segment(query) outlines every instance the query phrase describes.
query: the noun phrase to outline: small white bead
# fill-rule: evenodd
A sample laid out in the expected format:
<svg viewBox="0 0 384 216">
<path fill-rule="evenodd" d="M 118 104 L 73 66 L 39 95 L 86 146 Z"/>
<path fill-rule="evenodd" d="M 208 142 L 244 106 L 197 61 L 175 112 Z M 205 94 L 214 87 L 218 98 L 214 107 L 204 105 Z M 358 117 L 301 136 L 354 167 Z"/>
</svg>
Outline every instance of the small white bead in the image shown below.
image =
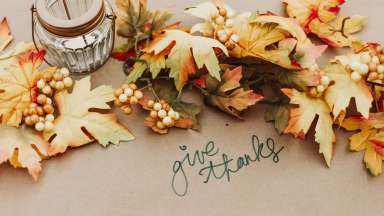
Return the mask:
<svg viewBox="0 0 384 216">
<path fill-rule="evenodd" d="M 353 81 L 360 81 L 361 80 L 361 76 L 359 72 L 355 71 L 353 73 L 352 71 L 351 78 Z"/>
<path fill-rule="evenodd" d="M 162 121 L 157 121 L 156 126 L 156 127 L 160 129 L 164 129 L 165 127 Z"/>
<path fill-rule="evenodd" d="M 366 64 L 370 63 L 371 59 L 371 55 L 370 57 L 369 53 L 363 53 L 360 57 L 360 59 L 361 63 Z"/>
<path fill-rule="evenodd" d="M 127 102 L 128 98 L 127 95 L 123 94 L 122 93 L 119 97 L 119 101 L 122 103 L 123 103 Z"/>
<path fill-rule="evenodd" d="M 47 116 L 46 114 L 45 120 L 49 122 L 53 122 L 55 118 L 53 114 L 48 114 Z"/>
<path fill-rule="evenodd" d="M 215 23 L 218 25 L 223 25 L 225 22 L 225 18 L 221 16 L 219 16 L 215 19 Z"/>
<path fill-rule="evenodd" d="M 45 125 L 44 130 L 47 131 L 52 131 L 54 127 L 54 124 L 53 123 L 48 121 L 49 122 L 45 122 Z"/>
<path fill-rule="evenodd" d="M 369 71 L 369 67 L 365 64 L 360 64 L 358 71 L 361 75 L 366 75 Z"/>
<path fill-rule="evenodd" d="M 319 93 L 323 93 L 325 91 L 325 87 L 322 85 L 318 85 L 317 88 L 316 88 Z"/>
<path fill-rule="evenodd" d="M 52 105 L 52 99 L 48 97 L 47 96 L 46 104 L 48 105 Z"/>
<path fill-rule="evenodd" d="M 59 91 L 63 90 L 65 87 L 65 85 L 63 81 L 57 81 L 55 85 L 55 88 Z"/>
<path fill-rule="evenodd" d="M 356 61 L 351 61 L 353 62 L 349 62 L 351 63 L 349 64 L 352 70 L 354 70 L 354 71 L 359 69 L 360 63 Z"/>
<path fill-rule="evenodd" d="M 179 112 L 175 112 L 175 118 L 173 119 L 178 120 L 180 119 L 180 115 Z"/>
<path fill-rule="evenodd" d="M 60 70 L 61 74 L 65 77 L 68 77 L 70 73 L 68 69 L 66 68 L 61 68 Z"/>
<path fill-rule="evenodd" d="M 173 121 L 171 117 L 167 116 L 168 117 L 165 117 L 162 121 L 165 126 L 169 126 L 172 125 L 172 121 Z"/>
<path fill-rule="evenodd" d="M 174 119 L 176 115 L 175 111 L 171 109 L 171 110 L 168 111 L 168 116 Z"/>
<path fill-rule="evenodd" d="M 225 26 L 230 28 L 234 26 L 234 21 L 231 19 L 227 19 L 225 25 Z"/>
<path fill-rule="evenodd" d="M 67 88 L 69 88 L 73 85 L 73 81 L 72 78 L 68 77 L 65 77 L 63 81 L 64 82 L 64 86 Z"/>
<path fill-rule="evenodd" d="M 321 83 L 321 85 L 325 86 L 329 86 L 330 82 L 330 80 L 328 76 L 322 76 L 320 81 Z"/>
<path fill-rule="evenodd" d="M 155 103 L 153 107 L 154 110 L 159 111 L 162 109 L 162 105 L 159 103 Z"/>
<path fill-rule="evenodd" d="M 227 36 L 227 32 L 224 30 L 220 30 L 217 32 L 217 36 L 220 37 L 222 37 Z"/>
<path fill-rule="evenodd" d="M 35 125 L 35 129 L 38 131 L 43 131 L 45 128 L 45 124 L 41 122 L 39 122 Z"/>
<path fill-rule="evenodd" d="M 44 80 L 40 79 L 37 83 L 37 87 L 40 89 L 44 88 L 46 84 Z"/>
<path fill-rule="evenodd" d="M 130 96 L 132 96 L 134 92 L 133 91 L 131 88 L 127 88 L 125 89 L 124 90 L 124 94 L 129 97 Z"/>
<path fill-rule="evenodd" d="M 380 73 L 384 73 L 384 65 L 378 65 L 377 67 L 377 71 Z"/>
<path fill-rule="evenodd" d="M 52 91 L 51 87 L 46 85 L 45 87 L 44 85 L 44 88 L 42 90 L 43 93 L 47 95 L 51 94 L 52 92 Z"/>
<path fill-rule="evenodd" d="M 134 96 L 138 99 L 141 99 L 143 97 L 143 93 L 141 91 L 137 90 L 134 92 Z"/>
<path fill-rule="evenodd" d="M 165 118 L 167 116 L 167 112 L 165 110 L 161 109 L 162 110 L 158 111 L 158 117 L 163 118 Z"/>
<path fill-rule="evenodd" d="M 230 39 L 234 42 L 237 43 L 238 43 L 240 39 L 239 35 L 235 34 L 233 34 Z"/>
<path fill-rule="evenodd" d="M 377 56 L 373 56 L 371 60 L 372 63 L 377 65 L 380 64 L 380 61 L 378 57 Z"/>
</svg>

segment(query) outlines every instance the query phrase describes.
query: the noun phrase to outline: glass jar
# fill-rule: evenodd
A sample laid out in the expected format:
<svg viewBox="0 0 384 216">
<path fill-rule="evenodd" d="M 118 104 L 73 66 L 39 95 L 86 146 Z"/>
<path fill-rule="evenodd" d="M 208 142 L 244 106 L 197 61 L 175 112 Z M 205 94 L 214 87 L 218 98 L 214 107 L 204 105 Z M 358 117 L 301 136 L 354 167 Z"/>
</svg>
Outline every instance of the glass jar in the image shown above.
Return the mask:
<svg viewBox="0 0 384 216">
<path fill-rule="evenodd" d="M 72 73 L 88 73 L 94 71 L 100 67 L 107 61 L 114 46 L 115 34 L 115 15 L 111 6 L 107 0 L 35 0 L 32 10 L 32 34 L 36 47 L 42 47 L 46 50 L 46 62 L 51 65 L 69 68 Z"/>
</svg>

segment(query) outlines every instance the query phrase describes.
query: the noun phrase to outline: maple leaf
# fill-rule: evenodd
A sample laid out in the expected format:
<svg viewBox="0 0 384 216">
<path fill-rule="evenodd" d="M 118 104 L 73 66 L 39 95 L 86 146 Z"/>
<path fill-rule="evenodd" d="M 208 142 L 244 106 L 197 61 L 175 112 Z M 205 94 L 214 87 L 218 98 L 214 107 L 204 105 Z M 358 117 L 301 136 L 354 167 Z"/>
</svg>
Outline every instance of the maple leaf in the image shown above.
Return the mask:
<svg viewBox="0 0 384 216">
<path fill-rule="evenodd" d="M 111 107 L 106 103 L 114 100 L 113 89 L 111 86 L 100 86 L 90 91 L 91 86 L 90 77 L 88 76 L 76 82 L 71 93 L 66 90 L 60 92 L 55 95 L 55 101 L 60 114 L 54 122 L 54 130 L 43 133 L 44 139 L 50 141 L 48 152 L 49 155 L 54 155 L 65 152 L 68 147 L 78 147 L 96 141 L 105 147 L 110 143 L 116 144 L 120 141 L 129 141 L 135 138 L 125 127 L 117 123 L 117 118 L 115 114 L 111 113 L 104 114 L 91 110 L 96 109 L 108 110 Z"/>
<path fill-rule="evenodd" d="M 289 17 L 296 19 L 301 26 L 306 29 L 311 22 L 315 19 L 319 19 L 322 23 L 327 23 L 335 19 L 340 10 L 339 6 L 343 4 L 345 0 L 282 0 L 286 5 L 286 11 Z"/>
<path fill-rule="evenodd" d="M 264 98 L 262 95 L 255 94 L 253 90 L 246 90 L 240 86 L 240 82 L 242 75 L 242 67 L 238 67 L 232 70 L 228 70 L 224 73 L 222 77 L 222 82 L 218 86 L 216 90 L 208 95 L 207 101 L 210 105 L 214 106 L 227 113 L 236 117 L 241 118 L 240 113 Z"/>
<path fill-rule="evenodd" d="M 307 37 L 305 33 L 300 26 L 291 19 L 272 15 L 259 15 L 255 18 L 250 20 L 248 19 L 238 19 L 234 26 L 234 32 L 239 35 L 240 38 L 237 47 L 231 51 L 230 55 L 237 58 L 241 58 L 250 56 L 260 58 L 288 69 L 299 69 L 311 67 L 315 62 L 316 59 L 323 53 L 327 46 L 315 46 Z"/>
<path fill-rule="evenodd" d="M 15 56 L 10 56 L 7 58 L 0 60 L 0 111 L 1 123 L 18 127 L 22 120 L 22 113 L 24 109 L 28 107 L 31 101 L 31 90 L 36 80 L 37 75 L 39 74 L 38 67 L 42 64 L 45 52 L 41 51 L 38 53 L 33 53 L 33 51 L 28 51 L 28 52 L 19 54 Z"/>
<path fill-rule="evenodd" d="M 382 170 L 382 162 L 384 159 L 384 134 L 383 130 L 384 126 L 384 113 L 371 113 L 368 119 L 361 116 L 353 116 L 346 119 L 344 121 L 341 125 L 344 128 L 349 131 L 354 131 L 359 130 L 361 131 L 353 135 L 349 138 L 350 142 L 350 150 L 355 151 L 364 151 L 365 149 L 364 161 L 367 167 L 372 175 L 377 176 L 381 174 Z"/>
<path fill-rule="evenodd" d="M 370 90 L 365 80 L 356 81 L 352 80 L 351 75 L 341 64 L 335 63 L 331 63 L 325 67 L 323 71 L 330 79 L 334 81 L 334 85 L 329 86 L 324 95 L 325 100 L 328 104 L 332 110 L 334 118 L 338 118 L 340 114 L 345 113 L 348 106 L 354 97 L 357 109 L 364 117 L 368 118 L 370 109 L 372 105 L 373 98 Z"/>
<path fill-rule="evenodd" d="M 116 4 L 118 9 L 118 16 L 116 21 L 118 30 L 117 29 L 117 34 L 123 37 L 127 38 L 127 50 L 129 50 L 135 46 L 139 42 L 145 39 L 150 39 L 153 33 L 160 29 L 164 27 L 167 21 L 171 18 L 171 14 L 167 12 L 153 11 L 149 11 L 147 5 L 147 0 L 116 0 Z"/>
<path fill-rule="evenodd" d="M 12 37 L 8 24 L 8 23 L 6 18 L 4 18 L 0 24 L 0 52 L 4 50 L 9 44 L 13 39 L 13 35 Z"/>
<path fill-rule="evenodd" d="M 220 81 L 220 69 L 218 60 L 215 53 L 214 48 L 218 48 L 228 55 L 227 49 L 220 42 L 206 37 L 194 36 L 179 30 L 163 30 L 143 51 L 146 53 L 141 58 L 147 63 L 139 62 L 135 64 L 133 69 L 127 79 L 127 82 L 134 82 L 148 69 L 152 73 L 152 77 L 156 78 L 161 69 L 169 69 L 169 76 L 174 79 L 176 88 L 180 91 L 187 81 L 189 77 L 197 72 L 197 69 L 202 69 L 204 66 L 211 75 Z"/>
<path fill-rule="evenodd" d="M 27 168 L 30 175 L 37 181 L 39 174 L 42 170 L 40 162 L 47 155 L 48 143 L 41 138 L 36 132 L 31 129 L 24 127 L 17 128 L 9 126 L 4 125 L 0 125 L 0 164 L 8 161 L 16 168 Z"/>
<path fill-rule="evenodd" d="M 331 115 L 330 116 L 331 111 L 329 107 L 323 99 L 319 98 L 311 98 L 305 93 L 300 92 L 294 89 L 285 89 L 287 88 L 281 90 L 285 94 L 290 98 L 290 103 L 299 106 L 296 108 L 292 108 L 290 111 L 290 119 L 284 133 L 291 133 L 296 137 L 304 139 L 304 138 L 314 121 L 317 116 L 318 118 L 315 128 L 315 141 L 320 144 L 319 151 L 323 155 L 328 166 L 330 166 L 332 158 L 333 146 L 336 140 L 335 135 L 333 131 L 333 121 Z"/>
<path fill-rule="evenodd" d="M 286 9 L 288 16 L 297 20 L 307 33 L 312 33 L 316 35 L 327 44 L 333 47 L 346 47 L 351 46 L 352 41 L 357 39 L 351 35 L 358 32 L 363 28 L 365 17 L 356 15 L 351 17 L 347 16 L 337 16 L 340 10 L 339 6 L 345 2 L 344 0 L 283 0 L 286 5 Z"/>
<path fill-rule="evenodd" d="M 344 16 L 340 16 L 335 20 L 329 23 L 322 23 L 319 19 L 315 19 L 310 23 L 309 28 L 311 32 L 315 34 L 322 40 L 329 45 L 333 47 L 347 47 L 351 46 L 352 42 L 358 39 L 351 35 L 362 30 L 366 18 L 362 16 L 356 15 L 350 17 Z"/>
</svg>

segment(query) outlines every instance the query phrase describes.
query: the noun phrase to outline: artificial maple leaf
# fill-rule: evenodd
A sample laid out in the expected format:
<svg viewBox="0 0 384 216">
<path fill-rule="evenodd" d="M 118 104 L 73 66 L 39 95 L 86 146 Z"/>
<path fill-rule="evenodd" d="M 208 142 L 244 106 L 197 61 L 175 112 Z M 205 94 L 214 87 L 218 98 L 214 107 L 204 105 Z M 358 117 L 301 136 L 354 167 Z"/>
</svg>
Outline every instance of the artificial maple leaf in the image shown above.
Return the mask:
<svg viewBox="0 0 384 216">
<path fill-rule="evenodd" d="M 42 168 L 40 162 L 46 155 L 47 157 L 48 142 L 44 141 L 36 132 L 31 129 L 24 127 L 17 128 L 9 126 L 4 125 L 0 125 L 0 164 L 8 161 L 16 168 L 27 168 L 30 175 L 36 180 L 37 180 Z"/>
<path fill-rule="evenodd" d="M 349 131 L 354 131 L 359 130 L 361 131 L 353 135 L 349 138 L 350 142 L 350 150 L 355 151 L 365 151 L 364 160 L 367 168 L 368 168 L 372 175 L 377 176 L 381 174 L 382 170 L 382 162 L 384 159 L 384 131 L 383 133 L 384 125 L 384 113 L 371 113 L 368 119 L 361 116 L 353 116 L 346 119 L 341 125 L 344 128 Z"/>
<path fill-rule="evenodd" d="M 13 39 L 13 35 L 12 37 L 8 24 L 8 23 L 6 18 L 4 18 L 0 24 L 0 52 L 4 50 L 9 44 Z"/>
<path fill-rule="evenodd" d="M 313 45 L 299 25 L 291 19 L 272 15 L 258 15 L 257 17 L 251 20 L 247 19 L 237 19 L 237 23 L 235 23 L 233 31 L 240 37 L 238 44 L 235 49 L 231 51 L 230 55 L 237 58 L 249 57 L 250 56 L 260 58 L 288 69 L 297 69 L 308 68 L 315 64 L 315 60 L 323 53 L 327 46 L 317 46 Z"/>
<path fill-rule="evenodd" d="M 264 98 L 262 95 L 255 94 L 253 90 L 246 90 L 240 86 L 240 82 L 242 75 L 242 67 L 238 67 L 232 70 L 228 70 L 224 73 L 222 77 L 222 81 L 214 92 L 210 93 L 207 98 L 207 102 L 211 105 L 216 107 L 225 112 L 236 117 L 241 118 L 240 113 Z"/>
<path fill-rule="evenodd" d="M 113 89 L 111 86 L 100 86 L 90 91 L 91 86 L 90 77 L 88 76 L 76 82 L 71 93 L 65 90 L 60 92 L 55 95 L 55 101 L 60 114 L 54 122 L 54 130 L 43 133 L 44 139 L 50 141 L 48 152 L 49 156 L 65 152 L 68 147 L 78 147 L 96 141 L 105 147 L 110 143 L 116 144 L 120 141 L 129 141 L 135 138 L 124 126 L 118 124 L 116 115 L 112 113 L 103 114 L 89 109 L 100 109 L 107 110 L 111 107 L 106 103 L 114 100 Z"/>
<path fill-rule="evenodd" d="M 318 118 L 315 129 L 315 141 L 320 144 L 319 151 L 323 155 L 328 166 L 330 166 L 332 158 L 333 146 L 336 140 L 335 135 L 333 131 L 333 121 L 331 115 L 331 111 L 329 107 L 323 99 L 319 98 L 311 98 L 305 93 L 300 92 L 294 89 L 282 89 L 282 92 L 287 95 L 290 99 L 290 103 L 294 104 L 299 106 L 290 110 L 290 119 L 287 127 L 283 133 L 291 133 L 296 137 L 304 139 L 304 138 L 314 121 L 318 115 Z"/>
<path fill-rule="evenodd" d="M 39 73 L 38 68 L 43 62 L 45 52 L 43 51 L 36 53 L 29 51 L 28 52 L 0 60 L 0 111 L 1 123 L 18 127 L 22 120 L 22 113 L 24 109 L 28 107 L 32 99 L 31 95 L 31 91 L 36 81 L 37 76 Z"/>
<path fill-rule="evenodd" d="M 307 30 L 308 25 L 315 19 L 319 19 L 322 23 L 327 23 L 335 19 L 340 10 L 339 6 L 343 4 L 345 0 L 282 0 L 286 5 L 286 11 L 289 17 L 296 19 L 301 26 Z"/>
<path fill-rule="evenodd" d="M 164 27 L 167 21 L 170 19 L 171 15 L 167 12 L 154 11 L 152 12 L 147 9 L 147 0 L 116 0 L 116 4 L 119 10 L 118 16 L 116 21 L 118 30 L 117 29 L 117 34 L 123 37 L 127 38 L 126 51 L 128 51 L 136 45 L 139 42 L 145 39 L 149 40 L 153 33 L 154 32 Z"/>
<path fill-rule="evenodd" d="M 127 79 L 127 82 L 135 82 L 143 73 L 147 68 L 152 73 L 152 77 L 155 78 L 161 69 L 169 69 L 169 76 L 174 79 L 176 88 L 180 91 L 185 84 L 190 76 L 196 73 L 198 69 L 205 67 L 210 74 L 217 79 L 220 80 L 220 69 L 218 60 L 215 53 L 214 48 L 218 48 L 228 55 L 227 48 L 218 41 L 206 37 L 194 36 L 179 30 L 164 30 L 144 49 L 143 60 L 147 63 L 140 62 L 136 63 L 133 69 Z"/>
<path fill-rule="evenodd" d="M 325 67 L 323 71 L 330 79 L 334 81 L 334 85 L 329 86 L 324 95 L 325 100 L 328 104 L 332 111 L 334 118 L 338 118 L 340 114 L 345 113 L 347 108 L 349 105 L 353 97 L 355 100 L 357 111 L 359 111 L 364 117 L 368 118 L 370 109 L 372 105 L 373 98 L 370 90 L 365 80 L 356 81 L 352 80 L 350 72 L 347 71 L 345 67 L 340 64 L 336 63 L 331 63 Z"/>
<path fill-rule="evenodd" d="M 362 16 L 357 15 L 349 17 L 345 16 L 340 16 L 336 19 L 328 23 L 322 23 L 319 19 L 315 19 L 309 24 L 309 28 L 311 32 L 315 34 L 322 40 L 327 44 L 333 47 L 347 47 L 351 46 L 352 42 L 358 39 L 351 34 L 357 33 L 362 30 L 366 18 Z"/>
</svg>

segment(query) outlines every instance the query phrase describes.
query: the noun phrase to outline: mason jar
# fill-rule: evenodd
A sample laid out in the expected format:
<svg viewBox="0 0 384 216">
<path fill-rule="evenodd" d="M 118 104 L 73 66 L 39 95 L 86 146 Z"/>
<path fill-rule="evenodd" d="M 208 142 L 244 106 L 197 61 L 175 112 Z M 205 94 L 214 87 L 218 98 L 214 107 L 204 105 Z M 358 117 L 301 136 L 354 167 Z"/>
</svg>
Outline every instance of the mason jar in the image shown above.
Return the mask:
<svg viewBox="0 0 384 216">
<path fill-rule="evenodd" d="M 46 62 L 51 65 L 62 67 L 67 67 L 73 73 L 86 73 L 93 72 L 104 64 L 108 59 L 113 48 L 115 39 L 115 15 L 110 3 L 106 0 L 35 0 L 32 10 L 32 35 L 37 49 L 44 48 L 46 52 Z"/>
</svg>

